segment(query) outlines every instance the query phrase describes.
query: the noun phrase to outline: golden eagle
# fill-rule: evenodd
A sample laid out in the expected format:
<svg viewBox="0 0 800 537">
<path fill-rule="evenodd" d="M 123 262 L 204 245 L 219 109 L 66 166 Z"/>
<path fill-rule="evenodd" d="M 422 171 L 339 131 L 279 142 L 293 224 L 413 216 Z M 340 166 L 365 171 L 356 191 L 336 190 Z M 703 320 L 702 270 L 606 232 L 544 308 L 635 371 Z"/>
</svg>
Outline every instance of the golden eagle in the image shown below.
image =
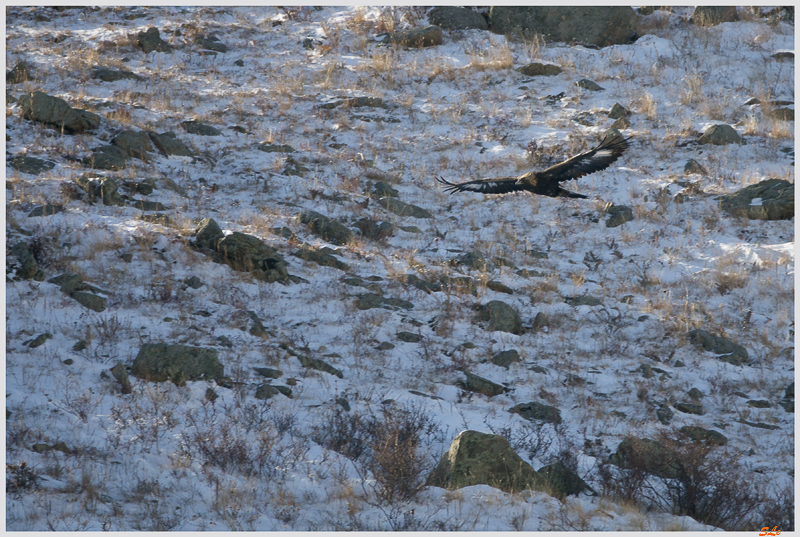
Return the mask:
<svg viewBox="0 0 800 537">
<path fill-rule="evenodd" d="M 560 187 L 559 183 L 581 177 L 607 168 L 621 156 L 628 147 L 628 139 L 623 138 L 620 133 L 608 135 L 592 150 L 577 155 L 543 171 L 530 172 L 518 177 L 509 177 L 475 180 L 462 183 L 451 183 L 440 177 L 436 180 L 446 185 L 445 191 L 452 192 L 470 191 L 486 194 L 505 194 L 510 192 L 527 191 L 535 194 L 554 197 L 587 198 L 587 196 L 568 191 Z"/>
</svg>

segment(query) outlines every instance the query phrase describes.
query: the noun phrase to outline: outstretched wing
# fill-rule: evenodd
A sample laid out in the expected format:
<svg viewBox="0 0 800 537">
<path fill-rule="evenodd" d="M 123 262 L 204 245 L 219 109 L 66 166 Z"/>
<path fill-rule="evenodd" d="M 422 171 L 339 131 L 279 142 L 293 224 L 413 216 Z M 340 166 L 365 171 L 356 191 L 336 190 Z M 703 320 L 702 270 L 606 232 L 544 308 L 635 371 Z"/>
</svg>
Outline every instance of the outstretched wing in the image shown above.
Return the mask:
<svg viewBox="0 0 800 537">
<path fill-rule="evenodd" d="M 628 147 L 628 139 L 623 138 L 621 134 L 606 136 L 596 148 L 572 157 L 537 174 L 540 180 L 553 180 L 560 182 L 580 178 L 584 176 L 607 168 L 621 156 Z"/>
<path fill-rule="evenodd" d="M 517 183 L 518 178 L 514 177 L 475 180 L 462 183 L 451 183 L 438 176 L 437 181 L 446 185 L 444 190 L 449 193 L 466 191 L 475 192 L 486 194 L 504 194 L 517 191 L 525 191 L 524 187 Z"/>
</svg>

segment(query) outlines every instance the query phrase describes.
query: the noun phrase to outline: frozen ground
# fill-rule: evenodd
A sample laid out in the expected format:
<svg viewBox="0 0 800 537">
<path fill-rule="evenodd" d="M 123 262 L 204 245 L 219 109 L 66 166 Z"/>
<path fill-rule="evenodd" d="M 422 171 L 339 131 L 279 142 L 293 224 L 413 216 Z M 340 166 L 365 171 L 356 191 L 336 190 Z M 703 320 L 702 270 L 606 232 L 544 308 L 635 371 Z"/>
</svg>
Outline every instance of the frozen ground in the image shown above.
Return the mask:
<svg viewBox="0 0 800 537">
<path fill-rule="evenodd" d="M 24 155 L 53 161 L 54 169 L 33 176 L 6 166 L 6 244 L 36 239 L 45 282 L 15 279 L 10 265 L 6 287 L 6 463 L 34 471 L 37 484 L 7 494 L 6 526 L 8 530 L 253 529 L 669 530 L 709 528 L 698 522 L 604 495 L 597 467 L 627 434 L 647 438 L 688 425 L 721 431 L 742 478 L 759 491 L 763 509 L 794 491 L 794 416 L 779 404 L 794 376 L 794 221 L 749 221 L 720 212 L 716 197 L 768 178 L 794 180 L 794 123 L 768 119 L 749 99 L 794 101 L 794 63 L 774 60 L 774 52 L 794 50 L 794 25 L 752 16 L 706 29 L 689 25 L 687 7 L 643 17 L 637 42 L 597 50 L 564 44 L 531 44 L 480 31 L 444 31 L 444 44 L 424 49 L 390 48 L 374 40 L 380 31 L 428 24 L 422 8 L 105 8 L 66 10 L 9 6 L 6 11 L 6 66 L 26 61 L 36 80 L 6 87 L 13 98 L 36 89 L 103 116 L 99 130 L 66 136 L 22 118 L 17 104 L 7 101 L 6 158 Z M 452 492 L 430 486 L 410 501 L 385 503 L 373 473 L 319 441 L 341 429 L 341 416 L 377 416 L 391 404 L 434 424 L 420 434 L 419 461 L 429 470 L 464 428 L 503 434 L 533 468 L 567 459 L 599 494 L 557 500 L 541 492 L 507 494 L 482 484 Z M 588 200 L 444 193 L 434 177 L 451 180 L 518 175 L 587 149 L 613 121 L 606 114 L 616 102 L 630 110 L 631 147 L 613 167 L 567 185 Z M 143 344 L 160 341 L 216 348 L 233 388 L 199 380 L 180 387 L 131 378 L 133 393 L 123 395 L 108 369 L 120 362 L 129 367 Z M 297 284 L 266 283 L 213 261 L 190 247 L 197 223 L 212 217 L 224 231 L 254 234 L 284 256 L 290 274 L 306 280 Z M 125 129 L 175 132 L 197 155 L 132 159 L 122 172 L 91 172 L 78 161 Z M 142 210 L 79 200 L 72 180 L 85 173 L 122 182 L 154 178 L 157 189 L 144 199 L 164 203 L 171 226 L 141 221 Z M 734 367 L 689 343 L 685 333 L 697 327 L 745 346 L 751 362 Z M 68 272 L 107 292 L 108 308 L 99 313 L 87 309 L 45 280 Z M 343 247 L 323 242 L 298 220 L 306 208 L 327 215 L 354 230 L 357 239 Z M 489 330 L 474 308 L 501 299 L 521 315 L 523 335 Z M 367 190 L 380 179 L 392 184 L 402 201 L 427 209 L 433 218 L 401 217 L 385 210 Z M 533 400 L 559 408 L 563 424 L 536 427 L 507 409 Z M 432 282 L 445 275 L 474 277 L 476 295 L 458 286 L 429 294 L 397 279 L 408 273 Z M 697 134 L 716 123 L 733 124 L 747 145 L 696 145 Z M 302 243 L 335 249 L 347 272 L 291 256 Z M 254 398 L 264 379 L 254 367 L 278 368 L 293 397 Z M 365 287 L 414 304 L 410 310 L 356 309 Z M 494 398 L 462 390 L 466 370 L 509 388 Z M 155 26 L 175 52 L 142 54 L 134 35 Z M 354 225 L 361 218 L 392 222 L 395 235 L 381 240 L 362 237 Z M 555 63 L 565 70 L 556 77 L 527 77 L 512 70 L 533 60 Z M 90 76 L 95 65 L 129 70 L 143 79 L 102 82 Z M 635 219 L 613 229 L 605 226 L 607 204 L 631 206 Z M 381 98 L 388 108 L 318 106 L 358 95 Z M 342 372 L 343 378 L 304 367 L 289 350 L 324 360 Z M 491 265 L 485 273 L 450 262 L 477 248 Z M 229 51 L 212 56 L 200 54 L 195 35 L 216 35 Z M 676 410 L 692 387 L 702 391 L 703 416 Z M 220 136 L 188 135 L 179 124 L 192 119 L 219 128 Z M 66 210 L 52 217 L 27 217 L 31 209 L 45 203 L 60 203 Z M 505 369 L 489 361 L 497 352 L 514 349 L 522 360 Z M 293 154 L 257 150 L 262 142 L 291 145 Z M 684 175 L 687 159 L 697 160 L 708 173 Z M 573 85 L 587 77 L 606 89 L 595 93 Z M 587 295 L 602 304 L 571 306 L 564 300 Z M 258 315 L 266 333 L 253 336 L 249 311 Z M 68 451 L 32 451 L 33 445 L 61 443 Z M 34 349 L 27 342 L 44 332 L 53 337 Z M 666 406 L 674 413 L 666 426 L 655 413 Z M 419 343 L 397 339 L 401 331 L 421 336 Z M 193 275 L 205 284 L 196 290 L 183 282 Z M 185 196 L 164 187 L 166 178 L 185 190 Z M 532 321 L 541 311 L 548 321 L 536 330 Z M 297 237 L 277 235 L 279 226 L 291 229 Z M 307 170 L 288 175 L 293 162 Z"/>
</svg>

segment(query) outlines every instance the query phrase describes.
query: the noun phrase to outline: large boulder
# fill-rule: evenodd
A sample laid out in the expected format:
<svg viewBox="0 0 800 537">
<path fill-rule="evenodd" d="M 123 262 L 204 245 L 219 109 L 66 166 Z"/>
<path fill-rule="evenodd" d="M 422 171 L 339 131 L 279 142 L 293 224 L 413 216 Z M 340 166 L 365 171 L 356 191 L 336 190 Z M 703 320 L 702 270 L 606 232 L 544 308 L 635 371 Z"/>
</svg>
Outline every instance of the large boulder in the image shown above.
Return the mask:
<svg viewBox="0 0 800 537">
<path fill-rule="evenodd" d="M 519 315 L 507 304 L 498 300 L 493 300 L 480 307 L 479 319 L 489 321 L 488 331 L 502 331 L 518 335 L 522 334 L 522 324 Z"/>
<path fill-rule="evenodd" d="M 310 231 L 321 238 L 334 244 L 341 245 L 349 243 L 354 240 L 354 235 L 346 226 L 326 216 L 311 210 L 305 210 L 300 215 L 300 221 L 309 226 Z"/>
<path fill-rule="evenodd" d="M 719 199 L 719 205 L 721 209 L 735 216 L 759 220 L 779 220 L 790 219 L 794 217 L 794 184 L 782 179 L 768 179 L 723 196 Z"/>
<path fill-rule="evenodd" d="M 124 151 L 128 156 L 142 160 L 148 160 L 147 153 L 153 151 L 152 144 L 147 132 L 143 131 L 126 130 L 114 137 L 110 142 Z"/>
<path fill-rule="evenodd" d="M 492 33 L 507 34 L 521 31 L 524 36 L 540 34 L 548 41 L 571 42 L 575 41 L 603 47 L 611 45 L 628 43 L 635 32 L 637 17 L 633 9 L 627 6 L 604 7 L 584 6 L 575 7 L 561 6 L 496 6 L 491 8 L 489 13 Z"/>
<path fill-rule="evenodd" d="M 88 130 L 96 129 L 100 123 L 100 116 L 87 111 L 73 108 L 64 100 L 59 98 L 50 96 L 40 91 L 36 91 L 20 96 L 18 103 L 25 119 L 42 123 L 68 134 L 76 134 Z"/>
<path fill-rule="evenodd" d="M 289 277 L 286 265 L 282 256 L 259 239 L 254 236 L 234 231 L 217 242 L 216 249 L 221 256 L 221 260 L 237 271 L 250 272 L 258 279 L 266 282 L 285 281 Z"/>
<path fill-rule="evenodd" d="M 161 342 L 144 344 L 134 360 L 130 373 L 135 376 L 149 381 L 162 382 L 170 380 L 180 387 L 187 381 L 221 379 L 224 375 L 224 368 L 219 360 L 215 349 L 189 346 L 177 344 L 172 345 Z"/>
<path fill-rule="evenodd" d="M 699 26 L 711 26 L 727 22 L 734 22 L 740 20 L 735 6 L 696 6 L 690 18 L 689 22 Z"/>
<path fill-rule="evenodd" d="M 440 487 L 450 490 L 481 484 L 488 485 L 510 493 L 516 493 L 526 489 L 542 490 L 543 481 L 536 471 L 516 454 L 506 439 L 501 436 L 469 430 L 460 433 L 453 441 L 448 452 L 443 455 L 439 463 L 427 480 L 427 485 Z"/>
<path fill-rule="evenodd" d="M 718 145 L 726 145 L 734 143 L 741 144 L 745 143 L 741 136 L 737 133 L 735 129 L 729 125 L 723 124 L 717 124 L 710 127 L 697 139 L 697 143 L 701 145 L 707 144 Z"/>
</svg>

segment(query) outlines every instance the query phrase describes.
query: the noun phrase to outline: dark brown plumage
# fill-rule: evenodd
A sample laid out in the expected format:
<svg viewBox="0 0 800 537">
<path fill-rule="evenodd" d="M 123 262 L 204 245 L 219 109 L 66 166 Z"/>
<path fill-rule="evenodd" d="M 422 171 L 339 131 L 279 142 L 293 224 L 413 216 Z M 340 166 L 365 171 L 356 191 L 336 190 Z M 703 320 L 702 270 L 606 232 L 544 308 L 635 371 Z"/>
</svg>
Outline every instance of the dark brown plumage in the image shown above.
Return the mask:
<svg viewBox="0 0 800 537">
<path fill-rule="evenodd" d="M 592 150 L 582 153 L 551 167 L 539 172 L 530 172 L 518 177 L 511 177 L 475 180 L 462 183 L 451 183 L 440 177 L 438 181 L 446 185 L 445 191 L 451 192 L 461 192 L 468 191 L 486 194 L 504 194 L 512 192 L 527 191 L 534 194 L 555 197 L 586 198 L 587 196 L 568 191 L 560 187 L 559 182 L 580 178 L 584 176 L 607 168 L 621 156 L 628 147 L 628 139 L 623 138 L 621 134 L 608 135 Z"/>
</svg>

